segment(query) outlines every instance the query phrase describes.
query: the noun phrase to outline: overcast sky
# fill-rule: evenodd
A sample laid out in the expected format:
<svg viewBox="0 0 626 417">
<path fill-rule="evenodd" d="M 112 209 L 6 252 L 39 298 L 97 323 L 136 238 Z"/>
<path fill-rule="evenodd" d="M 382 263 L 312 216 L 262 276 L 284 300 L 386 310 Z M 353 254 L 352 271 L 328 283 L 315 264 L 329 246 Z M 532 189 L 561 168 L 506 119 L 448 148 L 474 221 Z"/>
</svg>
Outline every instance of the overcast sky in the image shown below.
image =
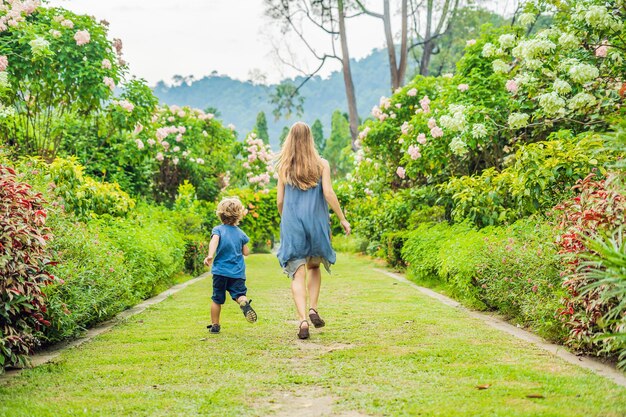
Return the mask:
<svg viewBox="0 0 626 417">
<path fill-rule="evenodd" d="M 93 15 L 99 20 L 104 19 L 110 22 L 110 36 L 121 38 L 124 45 L 124 59 L 129 62 L 131 73 L 144 78 L 152 85 L 160 80 L 170 80 L 174 74 L 191 75 L 199 78 L 214 71 L 242 80 L 248 79 L 252 70 L 258 69 L 267 76 L 268 81 L 275 82 L 287 76 L 297 75 L 296 71 L 281 63 L 276 57 L 276 46 L 281 51 L 281 55 L 297 59 L 298 67 L 313 68 L 314 62 L 295 39 L 287 43 L 292 46 L 287 49 L 274 22 L 264 16 L 263 0 L 49 0 L 48 6 L 61 6 L 77 13 Z M 384 46 L 382 26 L 379 20 L 365 16 L 352 19 L 348 27 L 351 57 L 359 59 L 365 56 L 374 48 Z M 326 36 L 318 32 L 314 43 L 320 48 L 328 43 Z M 514 0 L 497 0 L 500 9 L 510 8 Z M 326 73 L 339 67 L 335 65 L 327 68 Z M 379 1 L 369 1 L 373 5 Z"/>
</svg>

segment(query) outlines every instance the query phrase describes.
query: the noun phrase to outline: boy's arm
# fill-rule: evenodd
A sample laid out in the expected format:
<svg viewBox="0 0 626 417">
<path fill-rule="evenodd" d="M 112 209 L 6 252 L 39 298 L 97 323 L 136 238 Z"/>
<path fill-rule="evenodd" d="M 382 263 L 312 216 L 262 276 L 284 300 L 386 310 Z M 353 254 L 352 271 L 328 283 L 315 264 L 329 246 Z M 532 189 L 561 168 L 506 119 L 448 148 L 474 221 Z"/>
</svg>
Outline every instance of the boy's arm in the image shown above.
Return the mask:
<svg viewBox="0 0 626 417">
<path fill-rule="evenodd" d="M 214 256 L 216 251 L 219 244 L 220 236 L 216 234 L 214 234 L 211 238 L 209 245 L 209 249 L 208 256 L 205 258 L 204 263 L 207 267 L 210 267 L 213 261 Z"/>
<path fill-rule="evenodd" d="M 248 244 L 244 244 L 242 250 L 242 252 L 244 256 L 248 256 L 250 254 L 250 250 Z"/>
</svg>

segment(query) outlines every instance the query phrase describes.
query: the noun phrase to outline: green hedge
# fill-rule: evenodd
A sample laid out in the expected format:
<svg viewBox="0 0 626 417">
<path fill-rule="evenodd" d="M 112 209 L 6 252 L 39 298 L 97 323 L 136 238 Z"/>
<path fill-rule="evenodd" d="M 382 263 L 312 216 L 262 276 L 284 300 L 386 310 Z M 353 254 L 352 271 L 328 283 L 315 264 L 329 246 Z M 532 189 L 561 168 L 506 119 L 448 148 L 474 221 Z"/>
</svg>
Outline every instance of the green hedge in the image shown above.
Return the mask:
<svg viewBox="0 0 626 417">
<path fill-rule="evenodd" d="M 448 225 L 447 223 L 423 224 L 410 233 L 402 249 L 402 258 L 407 265 L 409 277 L 421 283 L 443 287 L 453 296 L 476 308 L 499 311 L 516 323 L 528 327 L 550 340 L 563 341 L 566 334 L 565 326 L 560 321 L 558 311 L 563 308 L 561 301 L 564 295 L 559 274 L 559 262 L 554 244 L 555 231 L 551 226 L 526 219 L 506 227 L 492 227 L 476 230 L 467 224 Z"/>
</svg>

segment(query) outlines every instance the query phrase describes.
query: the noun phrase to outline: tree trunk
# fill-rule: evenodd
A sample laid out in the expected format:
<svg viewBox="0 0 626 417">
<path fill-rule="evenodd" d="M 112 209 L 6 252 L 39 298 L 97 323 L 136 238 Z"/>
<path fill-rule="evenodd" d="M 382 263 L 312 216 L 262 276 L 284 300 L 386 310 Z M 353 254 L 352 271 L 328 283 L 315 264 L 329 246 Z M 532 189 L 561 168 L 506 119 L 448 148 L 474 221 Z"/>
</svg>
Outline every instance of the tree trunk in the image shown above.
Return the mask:
<svg viewBox="0 0 626 417">
<path fill-rule="evenodd" d="M 384 12 L 383 16 L 384 30 L 386 40 L 388 57 L 389 61 L 389 66 L 391 78 L 391 88 L 392 92 L 396 90 L 399 86 L 398 71 L 396 59 L 395 47 L 392 33 L 391 24 L 391 18 L 390 13 L 389 0 L 384 0 Z"/>
<path fill-rule="evenodd" d="M 398 69 L 398 87 L 404 86 L 405 82 L 405 78 L 407 65 L 408 45 L 408 30 L 407 26 L 408 16 L 408 8 L 407 6 L 408 0 L 402 0 L 401 11 L 401 42 L 400 61 Z"/>
<path fill-rule="evenodd" d="M 434 47 L 431 36 L 432 30 L 433 8 L 433 0 L 428 0 L 427 3 L 426 30 L 424 37 L 423 51 L 421 60 L 420 61 L 420 74 L 426 76 L 428 73 L 428 66 L 430 62 L 430 58 Z"/>
<path fill-rule="evenodd" d="M 352 149 L 356 151 L 355 141 L 356 141 L 358 134 L 358 128 L 359 120 L 357 108 L 355 90 L 352 77 L 350 65 L 350 60 L 347 41 L 347 36 L 345 24 L 344 4 L 344 0 L 338 0 L 338 15 L 341 46 L 342 54 L 342 67 L 345 86 L 349 117 L 350 131 L 352 139 Z"/>
</svg>

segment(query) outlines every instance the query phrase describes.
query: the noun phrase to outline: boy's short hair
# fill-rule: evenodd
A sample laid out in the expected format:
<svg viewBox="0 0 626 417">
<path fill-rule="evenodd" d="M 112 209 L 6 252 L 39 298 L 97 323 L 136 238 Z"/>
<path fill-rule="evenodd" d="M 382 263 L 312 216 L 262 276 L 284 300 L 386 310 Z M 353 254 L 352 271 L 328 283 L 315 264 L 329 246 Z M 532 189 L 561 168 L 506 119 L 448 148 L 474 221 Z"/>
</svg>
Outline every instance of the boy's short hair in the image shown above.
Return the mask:
<svg viewBox="0 0 626 417">
<path fill-rule="evenodd" d="M 217 215 L 222 222 L 222 223 L 230 225 L 237 225 L 242 219 L 245 214 L 245 209 L 242 203 L 238 198 L 230 197 L 231 198 L 226 198 L 219 202 L 216 212 Z"/>
</svg>

